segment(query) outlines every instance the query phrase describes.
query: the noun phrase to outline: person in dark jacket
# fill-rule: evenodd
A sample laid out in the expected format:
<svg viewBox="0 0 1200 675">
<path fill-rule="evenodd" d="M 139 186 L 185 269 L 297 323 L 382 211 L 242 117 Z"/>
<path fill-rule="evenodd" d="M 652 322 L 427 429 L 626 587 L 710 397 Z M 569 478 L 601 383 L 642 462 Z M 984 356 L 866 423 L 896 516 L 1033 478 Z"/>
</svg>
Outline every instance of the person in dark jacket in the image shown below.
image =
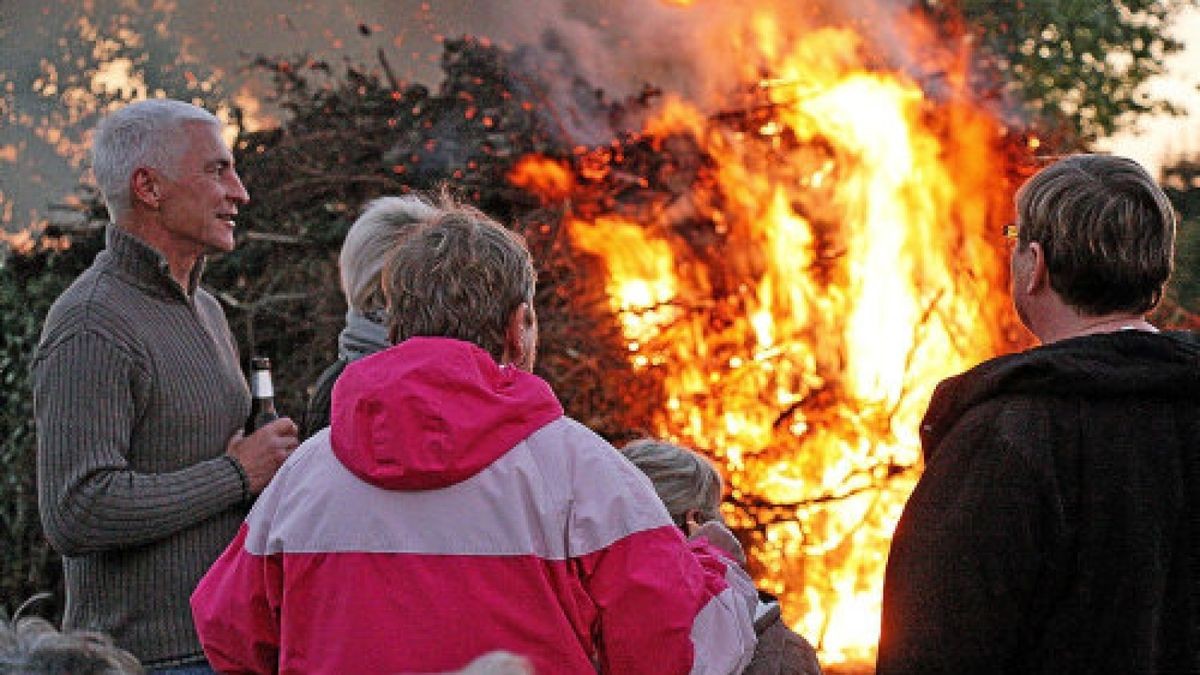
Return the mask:
<svg viewBox="0 0 1200 675">
<path fill-rule="evenodd" d="M 348 364 L 362 357 L 389 347 L 385 317 L 385 305 L 380 278 L 384 262 L 395 247 L 421 224 L 428 222 L 441 213 L 439 209 L 415 195 L 399 197 L 383 197 L 373 200 L 348 230 L 339 254 L 339 269 L 340 283 L 347 306 L 345 325 L 338 339 L 338 357 L 318 376 L 308 401 L 299 436 L 304 440 L 329 425 L 332 390 L 336 381 Z"/>
<path fill-rule="evenodd" d="M 995 358 L 938 385 L 920 429 L 926 468 L 896 528 L 886 571 L 878 675 L 949 673 L 1097 674 L 1200 673 L 1200 348 L 1150 325 L 1145 316 L 1159 301 L 1172 266 L 1176 219 L 1164 193 L 1135 161 L 1113 156 L 1075 155 L 1044 168 L 1019 190 L 1011 263 L 1012 299 L 1021 320 L 1043 344 L 1026 352 Z"/>
</svg>

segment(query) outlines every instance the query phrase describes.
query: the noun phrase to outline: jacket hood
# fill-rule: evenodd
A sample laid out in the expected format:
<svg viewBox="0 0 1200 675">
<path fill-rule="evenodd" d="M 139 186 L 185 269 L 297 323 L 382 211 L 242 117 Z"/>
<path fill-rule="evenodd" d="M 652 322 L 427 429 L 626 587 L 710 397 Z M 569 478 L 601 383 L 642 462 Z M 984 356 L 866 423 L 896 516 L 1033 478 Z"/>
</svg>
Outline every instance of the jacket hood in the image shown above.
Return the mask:
<svg viewBox="0 0 1200 675">
<path fill-rule="evenodd" d="M 366 482 L 388 490 L 421 490 L 447 487 L 472 477 L 536 430 L 564 414 L 548 383 L 530 373 L 496 363 L 487 352 L 468 342 L 444 338 L 417 337 L 349 364 L 333 386 L 331 412 L 331 441 L 334 454 L 351 472 Z"/>
<path fill-rule="evenodd" d="M 1084 396 L 1091 398 L 1140 396 L 1170 399 L 1200 397 L 1200 345 L 1184 334 L 1161 333 L 1128 330 L 1067 339 L 1019 353 L 991 359 L 964 373 L 941 382 L 935 390 L 921 428 L 922 444 L 928 451 L 934 448 L 959 418 L 972 408 L 990 399 L 1013 394 L 1035 394 L 1049 396 Z"/>
</svg>

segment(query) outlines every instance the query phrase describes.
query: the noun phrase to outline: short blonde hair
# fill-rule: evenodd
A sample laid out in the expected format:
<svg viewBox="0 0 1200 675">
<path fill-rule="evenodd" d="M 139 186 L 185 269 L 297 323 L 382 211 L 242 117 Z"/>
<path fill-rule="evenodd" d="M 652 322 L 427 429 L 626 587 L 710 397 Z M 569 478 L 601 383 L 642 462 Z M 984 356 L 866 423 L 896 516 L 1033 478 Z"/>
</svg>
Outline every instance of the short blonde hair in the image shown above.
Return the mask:
<svg viewBox="0 0 1200 675">
<path fill-rule="evenodd" d="M 1022 247 L 1036 241 L 1043 249 L 1051 287 L 1062 299 L 1085 315 L 1099 316 L 1120 311 L 1143 313 L 1157 305 L 1172 271 L 1176 224 L 1174 211 L 1164 192 L 1141 166 L 1131 159 L 1106 155 L 1084 154 L 1069 156 L 1041 170 L 1017 192 L 1018 240 Z"/>
<path fill-rule="evenodd" d="M 438 204 L 442 214 L 401 242 L 385 266 L 383 277 L 391 339 L 396 343 L 415 336 L 449 337 L 473 343 L 485 350 L 498 362 L 503 359 L 508 320 L 523 302 L 532 305 L 536 283 L 536 274 L 531 256 L 521 235 L 509 230 L 478 210 L 445 198 Z"/>
<path fill-rule="evenodd" d="M 650 479 L 656 492 L 674 521 L 681 526 L 685 526 L 686 514 L 693 509 L 699 511 L 704 520 L 722 520 L 719 509 L 723 491 L 723 484 L 720 474 L 708 459 L 689 449 L 659 439 L 639 439 L 626 444 L 621 450 L 622 454 Z"/>
<path fill-rule="evenodd" d="M 381 277 L 385 262 L 399 243 L 419 226 L 436 218 L 441 211 L 417 195 L 399 197 L 391 196 L 372 200 L 346 233 L 339 256 L 339 273 L 343 293 L 350 308 L 362 313 L 385 308 L 386 303 L 381 286 Z"/>
</svg>

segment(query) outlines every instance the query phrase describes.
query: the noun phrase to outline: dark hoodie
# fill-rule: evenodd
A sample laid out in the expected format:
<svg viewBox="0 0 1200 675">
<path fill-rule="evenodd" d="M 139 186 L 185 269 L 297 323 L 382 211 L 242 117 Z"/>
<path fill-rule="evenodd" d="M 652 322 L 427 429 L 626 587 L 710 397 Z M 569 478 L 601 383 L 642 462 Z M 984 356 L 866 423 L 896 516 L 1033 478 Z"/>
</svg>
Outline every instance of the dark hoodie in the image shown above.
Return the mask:
<svg viewBox="0 0 1200 675">
<path fill-rule="evenodd" d="M 1071 339 L 992 360 L 938 385 L 921 428 L 926 467 L 895 532 L 885 582 L 878 674 L 905 673 L 1200 673 L 1200 414 L 1200 347 L 1171 335 L 1124 331 Z"/>
</svg>

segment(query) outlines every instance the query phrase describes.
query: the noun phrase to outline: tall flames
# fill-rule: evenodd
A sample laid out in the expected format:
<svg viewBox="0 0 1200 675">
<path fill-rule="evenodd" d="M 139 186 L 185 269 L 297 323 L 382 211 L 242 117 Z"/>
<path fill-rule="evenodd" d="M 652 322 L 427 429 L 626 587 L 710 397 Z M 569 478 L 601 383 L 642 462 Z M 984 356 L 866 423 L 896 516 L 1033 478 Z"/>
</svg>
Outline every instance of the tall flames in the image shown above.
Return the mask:
<svg viewBox="0 0 1200 675">
<path fill-rule="evenodd" d="M 826 664 L 870 662 L 877 642 L 883 576 L 890 536 L 921 469 L 918 425 L 935 383 L 1011 346 L 1002 326 L 1010 325 L 998 231 L 1011 207 L 1000 125 L 967 97 L 965 56 L 939 50 L 932 40 L 913 48 L 941 61 L 936 94 L 884 60 L 852 29 L 827 25 L 789 36 L 770 12 L 755 13 L 737 49 L 721 56 L 748 65 L 722 108 L 717 111 L 668 95 L 639 135 L 669 156 L 680 138 L 691 139 L 704 160 L 684 188 L 650 208 L 624 209 L 620 200 L 600 215 L 567 215 L 575 246 L 602 258 L 611 308 L 619 318 L 631 361 L 639 375 L 660 380 L 668 397 L 654 422 L 656 434 L 704 451 L 716 460 L 727 480 L 726 515 L 751 548 L 753 569 L 762 587 L 780 596 L 788 622 L 817 645 Z M 567 194 L 597 166 L 527 156 L 510 179 L 555 199 Z M 915 45 L 928 31 L 915 22 L 907 30 Z"/>
</svg>

